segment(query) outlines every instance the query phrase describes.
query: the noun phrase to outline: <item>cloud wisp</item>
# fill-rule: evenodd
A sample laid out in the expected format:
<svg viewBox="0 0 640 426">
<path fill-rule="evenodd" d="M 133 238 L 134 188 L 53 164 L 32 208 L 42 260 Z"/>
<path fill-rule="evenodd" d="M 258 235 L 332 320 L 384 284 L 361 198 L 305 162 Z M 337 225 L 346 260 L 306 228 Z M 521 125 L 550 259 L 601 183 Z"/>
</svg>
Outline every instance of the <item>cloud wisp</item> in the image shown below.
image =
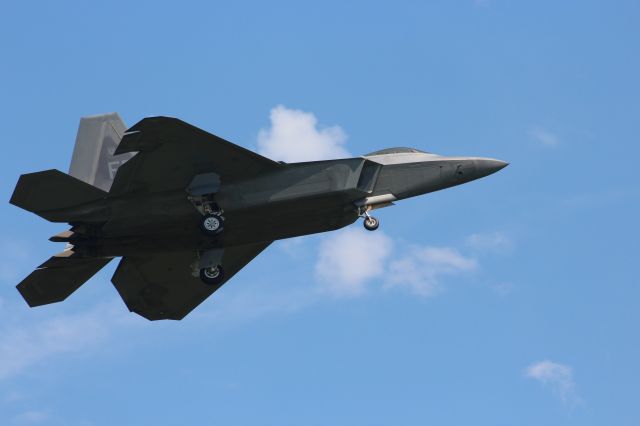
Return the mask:
<svg viewBox="0 0 640 426">
<path fill-rule="evenodd" d="M 311 161 L 351 157 L 351 155 L 344 147 L 347 137 L 345 132 L 338 126 L 319 128 L 316 116 L 312 113 L 287 108 L 281 104 L 272 109 L 270 113 L 271 128 L 259 130 L 258 143 L 259 153 L 275 160 L 291 162 Z"/>
<path fill-rule="evenodd" d="M 449 247 L 413 246 L 405 255 L 392 261 L 389 266 L 389 277 L 387 281 L 387 286 L 405 288 L 417 295 L 427 297 L 435 295 L 441 291 L 444 277 L 456 275 L 475 270 L 479 264 L 476 259 L 462 255 L 458 250 Z"/>
<path fill-rule="evenodd" d="M 47 422 L 51 417 L 49 413 L 45 411 L 34 410 L 30 410 L 23 412 L 13 418 L 13 422 L 16 424 L 41 424 Z"/>
<path fill-rule="evenodd" d="M 336 232 L 325 238 L 320 244 L 316 266 L 316 276 L 323 292 L 340 297 L 357 297 L 365 294 L 368 287 L 376 280 L 382 283 L 385 289 L 400 288 L 422 297 L 434 296 L 442 290 L 445 278 L 476 270 L 479 262 L 474 258 L 463 255 L 456 248 L 413 245 L 403 252 L 394 256 L 392 249 L 395 245 L 392 239 L 380 231 L 372 233 L 360 229 L 348 228 Z"/>
<path fill-rule="evenodd" d="M 504 233 L 497 231 L 496 232 L 482 233 L 475 233 L 468 236 L 465 241 L 465 245 L 474 251 L 483 252 L 491 251 L 500 252 L 508 252 L 512 250 L 514 245 L 513 240 Z"/>
<path fill-rule="evenodd" d="M 551 360 L 544 360 L 532 364 L 525 369 L 525 376 L 535 380 L 551 388 L 554 393 L 560 398 L 563 403 L 575 405 L 582 402 L 576 391 L 576 387 L 573 377 L 573 371 L 570 366 L 550 361 Z"/>
<path fill-rule="evenodd" d="M 555 134 L 547 130 L 540 127 L 535 127 L 529 131 L 529 135 L 532 139 L 541 144 L 546 146 L 553 147 L 557 146 L 560 142 L 560 138 Z"/>
<path fill-rule="evenodd" d="M 121 306 L 101 305 L 81 313 L 59 315 L 25 323 L 7 322 L 0 331 L 0 381 L 20 374 L 29 368 L 42 362 L 51 357 L 68 353 L 80 353 L 88 351 L 98 346 L 108 339 L 113 329 L 135 321 Z"/>
</svg>

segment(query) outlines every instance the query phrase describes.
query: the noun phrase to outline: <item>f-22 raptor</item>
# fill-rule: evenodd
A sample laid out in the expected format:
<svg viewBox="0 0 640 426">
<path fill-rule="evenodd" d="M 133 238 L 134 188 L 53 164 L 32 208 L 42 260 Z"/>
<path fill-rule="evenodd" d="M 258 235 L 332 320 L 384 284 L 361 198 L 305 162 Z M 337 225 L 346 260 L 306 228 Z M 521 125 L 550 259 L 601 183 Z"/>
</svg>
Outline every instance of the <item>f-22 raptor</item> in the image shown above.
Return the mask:
<svg viewBox="0 0 640 426">
<path fill-rule="evenodd" d="M 66 249 L 43 263 L 16 287 L 31 307 L 63 301 L 115 257 L 121 258 L 111 281 L 130 310 L 150 320 L 181 319 L 219 288 L 275 240 L 335 230 L 351 224 L 362 217 L 365 229 L 372 231 L 378 228 L 380 222 L 370 214 L 372 210 L 392 205 L 396 201 L 462 184 L 492 174 L 508 164 L 495 159 L 474 157 L 446 157 L 410 148 L 388 148 L 355 158 L 285 164 L 266 158 L 175 118 L 163 117 L 145 118 L 127 130 L 117 113 L 82 118 L 69 174 L 54 170 L 25 174 L 19 178 L 10 202 L 51 222 L 69 223 L 70 229 L 50 238 L 53 242 L 67 242 Z"/>
</svg>

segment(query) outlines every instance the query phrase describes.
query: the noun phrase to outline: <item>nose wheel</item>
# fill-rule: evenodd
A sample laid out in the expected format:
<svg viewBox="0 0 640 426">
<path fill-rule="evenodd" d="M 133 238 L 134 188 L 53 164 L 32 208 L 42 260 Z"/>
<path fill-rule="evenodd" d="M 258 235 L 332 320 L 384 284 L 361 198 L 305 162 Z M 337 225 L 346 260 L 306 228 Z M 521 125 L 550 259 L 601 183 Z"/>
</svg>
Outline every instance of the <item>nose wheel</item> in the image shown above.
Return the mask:
<svg viewBox="0 0 640 426">
<path fill-rule="evenodd" d="M 363 223 L 364 227 L 369 231 L 374 231 L 378 228 L 380 223 L 378 219 L 374 217 L 367 215 Z"/>
<path fill-rule="evenodd" d="M 379 220 L 373 216 L 369 215 L 370 206 L 365 206 L 358 209 L 359 216 L 364 218 L 363 224 L 365 229 L 369 231 L 374 231 L 378 229 L 380 224 Z"/>
<path fill-rule="evenodd" d="M 378 219 L 370 215 L 369 214 L 370 207 L 368 206 L 366 207 L 362 207 L 358 210 L 359 216 L 364 218 L 363 224 L 366 230 L 370 231 L 374 231 L 378 229 L 380 223 Z"/>
</svg>

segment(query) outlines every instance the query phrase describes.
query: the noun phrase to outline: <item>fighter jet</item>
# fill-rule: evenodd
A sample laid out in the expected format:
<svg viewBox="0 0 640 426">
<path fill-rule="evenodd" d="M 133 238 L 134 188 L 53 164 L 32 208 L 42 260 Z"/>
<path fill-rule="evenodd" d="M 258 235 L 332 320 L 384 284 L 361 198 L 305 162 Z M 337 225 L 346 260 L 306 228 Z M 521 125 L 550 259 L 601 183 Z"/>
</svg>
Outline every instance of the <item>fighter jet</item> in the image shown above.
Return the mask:
<svg viewBox="0 0 640 426">
<path fill-rule="evenodd" d="M 171 319 L 179 321 L 225 283 L 275 240 L 335 230 L 349 225 L 361 218 L 366 229 L 374 232 L 380 222 L 370 214 L 373 210 L 393 205 L 397 201 L 462 184 L 492 174 L 508 165 L 497 159 L 474 157 L 446 157 L 406 147 L 383 149 L 360 157 L 289 164 L 271 160 L 175 118 L 165 117 L 145 118 L 128 129 L 116 113 L 82 118 L 69 174 L 54 169 L 21 175 L 9 202 L 52 222 L 68 223 L 71 228 L 52 237 L 50 241 L 67 243 L 65 250 L 44 262 L 16 287 L 30 307 L 63 301 L 115 257 L 121 258 L 111 281 L 130 310 L 150 320 Z"/>
</svg>

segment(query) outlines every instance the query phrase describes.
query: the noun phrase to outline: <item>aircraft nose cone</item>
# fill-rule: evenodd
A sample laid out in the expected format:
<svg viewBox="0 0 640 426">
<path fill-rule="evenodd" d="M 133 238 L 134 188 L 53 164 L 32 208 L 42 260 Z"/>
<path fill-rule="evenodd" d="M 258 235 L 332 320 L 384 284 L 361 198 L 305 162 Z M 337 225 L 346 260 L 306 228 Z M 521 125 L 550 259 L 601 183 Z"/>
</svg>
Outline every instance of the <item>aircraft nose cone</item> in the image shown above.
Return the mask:
<svg viewBox="0 0 640 426">
<path fill-rule="evenodd" d="M 496 172 L 506 167 L 509 163 L 500 160 L 494 159 L 485 158 L 475 159 L 476 167 L 476 173 L 481 177 L 487 176 Z"/>
</svg>

